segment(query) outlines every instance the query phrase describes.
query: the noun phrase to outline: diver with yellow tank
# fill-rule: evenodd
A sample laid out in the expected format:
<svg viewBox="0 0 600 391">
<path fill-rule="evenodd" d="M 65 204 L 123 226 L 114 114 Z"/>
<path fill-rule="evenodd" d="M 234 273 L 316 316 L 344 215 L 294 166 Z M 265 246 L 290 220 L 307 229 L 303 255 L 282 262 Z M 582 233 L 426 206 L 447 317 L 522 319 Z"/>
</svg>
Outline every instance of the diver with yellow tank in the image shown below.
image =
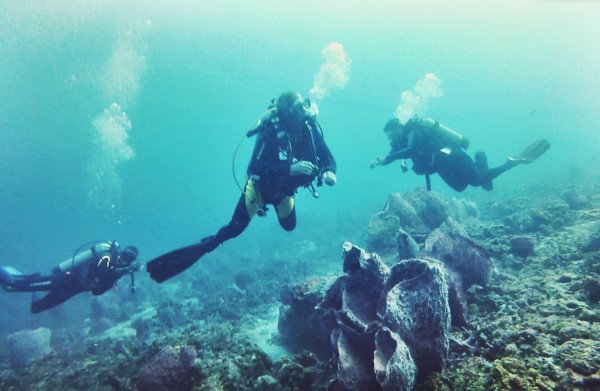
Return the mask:
<svg viewBox="0 0 600 391">
<path fill-rule="evenodd" d="M 390 141 L 391 151 L 385 156 L 378 157 L 371 162 L 371 168 L 381 165 L 387 165 L 396 160 L 403 159 L 411 159 L 413 163 L 413 171 L 417 174 L 426 176 L 427 189 L 431 190 L 430 180 L 429 176 L 436 173 L 451 187 L 458 192 L 465 190 L 467 186 L 480 186 L 484 189 L 489 191 L 493 189 L 492 180 L 510 169 L 520 164 L 533 162 L 549 149 L 549 142 L 543 139 L 537 140 L 527 147 L 519 154 L 508 157 L 504 164 L 494 168 L 488 168 L 485 152 L 476 152 L 474 161 L 465 151 L 469 146 L 468 139 L 444 125 L 430 118 L 421 118 L 414 116 L 403 125 L 397 117 L 389 120 L 384 127 L 384 131 Z M 407 170 L 403 163 L 403 171 Z"/>
<path fill-rule="evenodd" d="M 117 281 L 123 276 L 127 274 L 131 275 L 131 291 L 134 291 L 134 272 L 141 270 L 144 265 L 132 262 L 138 257 L 138 249 L 133 246 L 127 246 L 123 250 L 115 240 L 105 242 L 96 242 L 84 245 L 77 249 L 73 255 L 52 269 L 52 274 L 44 276 L 40 273 L 25 275 L 12 267 L 0 267 L 0 284 L 4 290 L 11 292 L 29 292 L 48 291 L 46 295 L 38 299 L 34 296 L 31 305 L 31 312 L 38 313 L 59 305 L 77 294 L 88 291 L 97 296 L 102 294 L 115 286 Z"/>
</svg>

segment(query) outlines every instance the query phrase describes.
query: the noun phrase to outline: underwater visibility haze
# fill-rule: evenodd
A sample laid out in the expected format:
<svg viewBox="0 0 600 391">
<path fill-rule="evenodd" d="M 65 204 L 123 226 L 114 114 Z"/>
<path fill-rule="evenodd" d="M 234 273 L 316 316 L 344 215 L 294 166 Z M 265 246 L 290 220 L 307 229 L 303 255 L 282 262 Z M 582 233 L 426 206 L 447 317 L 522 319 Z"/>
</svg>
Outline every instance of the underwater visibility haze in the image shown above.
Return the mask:
<svg viewBox="0 0 600 391">
<path fill-rule="evenodd" d="M 136 274 L 137 291 L 132 297 L 123 278 L 112 301 L 122 304 L 123 319 L 106 316 L 113 325 L 160 303 L 178 303 L 182 297 L 208 296 L 217 289 L 241 289 L 240 274 L 277 268 L 290 283 L 342 273 L 340 255 L 345 240 L 363 247 L 372 215 L 382 209 L 390 193 L 402 193 L 426 186 L 424 177 L 402 172 L 397 162 L 371 171 L 369 162 L 391 149 L 382 127 L 394 115 L 404 122 L 414 115 L 434 118 L 470 139 L 469 154 L 485 150 L 490 166 L 498 165 L 536 139 L 547 139 L 552 147 L 535 163 L 518 167 L 495 179 L 492 193 L 475 187 L 457 194 L 434 174 L 431 188 L 444 199 L 465 198 L 482 209 L 523 197 L 550 198 L 562 190 L 591 183 L 588 178 L 598 175 L 600 135 L 600 30 L 598 1 L 529 0 L 513 1 L 314 1 L 291 2 L 226 0 L 222 1 L 0 1 L 0 266 L 12 266 L 26 273 L 48 272 L 86 242 L 109 239 L 140 248 L 139 260 L 145 262 L 168 251 L 197 242 L 228 222 L 241 193 L 236 182 L 243 183 L 255 138 L 244 137 L 279 94 L 293 90 L 310 99 L 338 167 L 336 186 L 318 188 L 319 199 L 301 187 L 296 198 L 298 225 L 292 233 L 282 230 L 272 209 L 265 218 L 255 217 L 244 234 L 225 243 L 174 280 L 158 285 L 143 271 Z M 0 337 L 41 326 L 53 330 L 53 349 L 68 345 L 72 335 L 94 334 L 94 320 L 89 319 L 96 298 L 84 293 L 43 314 L 29 314 L 30 294 L 0 292 Z M 177 318 L 167 329 L 215 329 L 222 319 L 198 303 L 198 319 Z M 254 282 L 264 289 L 255 302 L 278 304 L 278 278 L 266 274 Z M 134 368 L 140 368 L 158 349 L 141 352 L 157 336 L 151 333 L 139 342 Z M 3 346 L 2 383 L 8 387 L 9 353 Z M 196 387 L 208 387 L 209 370 L 195 378 Z M 590 192 L 583 194 L 592 202 L 599 197 Z M 112 383 L 98 389 L 119 389 Z M 246 323 L 238 313 L 234 323 Z M 302 257 L 319 254 L 309 262 Z"/>
</svg>

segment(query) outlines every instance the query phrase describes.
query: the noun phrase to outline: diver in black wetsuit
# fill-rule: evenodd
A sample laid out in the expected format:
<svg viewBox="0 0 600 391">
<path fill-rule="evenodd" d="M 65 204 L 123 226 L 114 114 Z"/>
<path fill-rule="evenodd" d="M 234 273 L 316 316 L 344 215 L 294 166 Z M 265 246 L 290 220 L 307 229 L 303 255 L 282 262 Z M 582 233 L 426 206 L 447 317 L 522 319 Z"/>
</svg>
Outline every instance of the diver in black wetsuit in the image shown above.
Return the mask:
<svg viewBox="0 0 600 391">
<path fill-rule="evenodd" d="M 316 178 L 331 186 L 335 184 L 336 162 L 327 146 L 314 118 L 309 115 L 301 97 L 298 93 L 285 93 L 278 98 L 275 108 L 269 111 L 259 122 L 257 128 L 251 131 L 257 133 L 257 139 L 247 172 L 248 178 L 230 223 L 219 230 L 217 234 L 203 239 L 207 244 L 207 250 L 210 251 L 223 242 L 241 234 L 255 214 L 265 215 L 267 203 L 274 206 L 280 225 L 287 231 L 293 230 L 296 225 L 294 195 L 299 187 L 309 187 Z"/>
<path fill-rule="evenodd" d="M 288 232 L 296 227 L 296 217 L 294 197 L 299 187 L 307 187 L 317 196 L 312 184 L 316 180 L 318 186 L 323 182 L 332 187 L 336 182 L 336 161 L 325 142 L 320 127 L 299 93 L 288 92 L 281 95 L 258 123 L 256 128 L 247 133 L 248 137 L 256 135 L 256 141 L 247 172 L 248 177 L 230 222 L 213 235 L 205 237 L 198 244 L 174 251 L 148 262 L 147 269 L 153 279 L 159 282 L 165 281 L 189 267 L 205 254 L 213 250 L 225 241 L 240 235 L 249 224 L 254 215 L 264 216 L 267 210 L 267 205 L 273 205 L 281 226 Z"/>
<path fill-rule="evenodd" d="M 81 248 L 70 258 L 55 267 L 50 275 L 42 276 L 40 273 L 25 275 L 11 267 L 0 267 L 0 284 L 4 290 L 12 292 L 27 292 L 48 291 L 46 295 L 39 299 L 33 298 L 31 305 L 31 312 L 38 313 L 59 305 L 77 294 L 88 291 L 97 296 L 102 294 L 114 287 L 117 281 L 126 274 L 130 274 L 132 279 L 132 292 L 134 288 L 133 273 L 142 269 L 142 264 L 133 263 L 138 254 L 138 249 L 132 245 L 121 250 L 117 241 L 99 243 L 80 252 Z"/>
<path fill-rule="evenodd" d="M 451 187 L 455 190 L 461 192 L 468 186 L 480 186 L 484 189 L 489 191 L 493 189 L 492 180 L 508 170 L 522 163 L 531 163 L 548 150 L 550 144 L 545 140 L 537 140 L 520 153 L 509 157 L 504 164 L 494 168 L 488 168 L 485 152 L 476 152 L 474 161 L 465 151 L 469 145 L 468 140 L 464 137 L 438 122 L 431 119 L 414 117 L 402 125 L 398 118 L 393 118 L 386 123 L 384 131 L 390 141 L 391 149 L 387 156 L 378 157 L 370 163 L 371 168 L 381 165 L 386 165 L 398 159 L 411 159 L 413 163 L 413 171 L 419 175 L 426 175 L 428 189 L 430 189 L 429 175 L 437 173 Z"/>
</svg>

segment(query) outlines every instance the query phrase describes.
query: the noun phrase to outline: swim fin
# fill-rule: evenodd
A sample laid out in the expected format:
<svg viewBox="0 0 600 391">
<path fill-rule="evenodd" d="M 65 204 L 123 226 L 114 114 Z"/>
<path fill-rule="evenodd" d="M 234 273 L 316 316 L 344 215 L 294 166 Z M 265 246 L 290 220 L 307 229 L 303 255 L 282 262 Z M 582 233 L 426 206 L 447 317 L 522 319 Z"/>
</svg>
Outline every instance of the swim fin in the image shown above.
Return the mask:
<svg viewBox="0 0 600 391">
<path fill-rule="evenodd" d="M 527 164 L 532 162 L 536 160 L 544 154 L 550 147 L 550 145 L 548 141 L 544 139 L 540 139 L 535 141 L 527 147 L 517 155 L 509 156 L 508 160 L 516 165 L 521 163 Z"/>
<path fill-rule="evenodd" d="M 207 251 L 205 243 L 201 242 L 196 244 L 178 249 L 158 257 L 146 263 L 146 268 L 152 279 L 160 283 L 166 281 L 190 267 L 204 255 Z"/>
<path fill-rule="evenodd" d="M 23 274 L 15 268 L 8 266 L 4 267 L 0 267 L 0 286 L 6 291 L 18 291 L 18 284 L 23 278 Z"/>
</svg>

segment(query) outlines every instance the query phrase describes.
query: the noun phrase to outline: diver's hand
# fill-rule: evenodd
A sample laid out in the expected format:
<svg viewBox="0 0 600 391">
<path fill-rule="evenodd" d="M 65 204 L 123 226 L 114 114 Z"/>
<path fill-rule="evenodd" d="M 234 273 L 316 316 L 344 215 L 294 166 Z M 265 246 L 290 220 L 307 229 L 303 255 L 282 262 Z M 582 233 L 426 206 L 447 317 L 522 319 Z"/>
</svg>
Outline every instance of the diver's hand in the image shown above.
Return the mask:
<svg viewBox="0 0 600 391">
<path fill-rule="evenodd" d="M 290 167 L 290 173 L 292 176 L 305 175 L 312 175 L 316 168 L 311 162 L 307 161 L 300 161 L 293 163 Z"/>
<path fill-rule="evenodd" d="M 143 270 L 145 265 L 143 263 L 135 262 L 128 266 L 124 267 L 118 267 L 115 269 L 118 274 L 122 276 L 123 275 L 136 272 Z"/>
<path fill-rule="evenodd" d="M 329 186 L 332 186 L 336 184 L 337 180 L 335 173 L 334 173 L 331 171 L 327 171 L 322 174 L 322 176 L 323 182 Z"/>
<path fill-rule="evenodd" d="M 374 168 L 382 163 L 383 159 L 384 158 L 378 157 L 372 161 L 370 165 L 370 168 Z"/>
</svg>

